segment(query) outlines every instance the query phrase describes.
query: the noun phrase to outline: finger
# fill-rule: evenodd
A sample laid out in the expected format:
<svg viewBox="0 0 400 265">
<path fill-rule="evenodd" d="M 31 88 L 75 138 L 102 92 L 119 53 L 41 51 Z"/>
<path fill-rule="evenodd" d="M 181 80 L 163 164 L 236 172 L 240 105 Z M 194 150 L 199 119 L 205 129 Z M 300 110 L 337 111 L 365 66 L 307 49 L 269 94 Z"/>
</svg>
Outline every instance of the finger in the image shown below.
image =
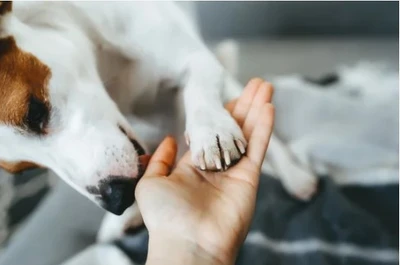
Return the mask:
<svg viewBox="0 0 400 265">
<path fill-rule="evenodd" d="M 266 82 L 264 82 L 258 89 L 253 101 L 252 101 L 250 109 L 246 117 L 242 128 L 245 138 L 248 139 L 252 133 L 254 127 L 257 123 L 258 116 L 260 112 L 260 110 L 267 102 L 271 101 L 273 89 L 271 84 Z"/>
<path fill-rule="evenodd" d="M 259 87 L 264 81 L 263 79 L 259 78 L 255 78 L 251 80 L 250 80 L 243 91 L 242 95 L 241 95 L 236 104 L 234 109 L 233 110 L 232 115 L 235 119 L 241 128 L 242 126 L 254 99 Z"/>
<path fill-rule="evenodd" d="M 168 175 L 172 168 L 175 162 L 177 151 L 177 145 L 175 139 L 171 137 L 166 137 L 163 141 L 159 146 L 151 158 L 148 165 L 143 177 L 150 176 L 163 176 Z"/>
<path fill-rule="evenodd" d="M 264 159 L 265 155 L 271 135 L 273 127 L 274 119 L 274 108 L 272 104 L 267 104 L 263 105 L 258 116 L 258 120 L 251 135 L 249 140 L 248 147 L 247 155 L 250 160 L 259 168 L 260 168 Z"/>
<path fill-rule="evenodd" d="M 225 109 L 229 111 L 231 113 L 232 113 L 235 107 L 238 100 L 239 99 L 235 99 L 225 104 Z"/>
<path fill-rule="evenodd" d="M 264 102 L 268 103 L 271 103 L 273 96 L 274 92 L 274 88 L 272 84 L 268 82 L 265 82 L 265 84 L 267 88 L 268 92 L 266 97 L 266 101 Z"/>
</svg>

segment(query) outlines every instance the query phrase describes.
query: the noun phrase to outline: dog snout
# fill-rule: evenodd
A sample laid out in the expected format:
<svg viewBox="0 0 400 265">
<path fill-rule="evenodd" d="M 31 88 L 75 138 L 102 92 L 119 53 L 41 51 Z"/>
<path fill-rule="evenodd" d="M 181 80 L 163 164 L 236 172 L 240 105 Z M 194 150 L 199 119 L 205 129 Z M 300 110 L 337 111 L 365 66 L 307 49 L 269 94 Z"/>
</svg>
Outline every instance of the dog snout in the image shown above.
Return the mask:
<svg viewBox="0 0 400 265">
<path fill-rule="evenodd" d="M 125 210 L 133 204 L 135 200 L 134 195 L 135 188 L 138 180 L 136 179 L 130 179 L 122 178 L 114 176 L 109 177 L 110 181 L 103 183 L 100 187 L 100 192 L 102 199 L 102 207 L 111 212 L 117 215 L 121 215 Z"/>
</svg>

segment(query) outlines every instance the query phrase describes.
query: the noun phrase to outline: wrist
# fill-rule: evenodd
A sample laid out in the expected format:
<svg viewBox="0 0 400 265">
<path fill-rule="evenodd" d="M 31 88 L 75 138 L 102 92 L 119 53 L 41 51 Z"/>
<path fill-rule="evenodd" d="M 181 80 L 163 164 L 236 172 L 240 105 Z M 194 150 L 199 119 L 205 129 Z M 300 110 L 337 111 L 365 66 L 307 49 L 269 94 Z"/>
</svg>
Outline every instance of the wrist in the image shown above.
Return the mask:
<svg viewBox="0 0 400 265">
<path fill-rule="evenodd" d="M 178 265 L 231 265 L 235 263 L 236 253 L 225 253 L 220 255 L 209 252 L 202 246 L 196 242 L 191 240 L 172 235 L 158 234 L 152 235 L 150 232 L 149 238 L 148 255 L 146 265 L 156 265 L 160 264 L 167 265 L 171 264 Z"/>
</svg>

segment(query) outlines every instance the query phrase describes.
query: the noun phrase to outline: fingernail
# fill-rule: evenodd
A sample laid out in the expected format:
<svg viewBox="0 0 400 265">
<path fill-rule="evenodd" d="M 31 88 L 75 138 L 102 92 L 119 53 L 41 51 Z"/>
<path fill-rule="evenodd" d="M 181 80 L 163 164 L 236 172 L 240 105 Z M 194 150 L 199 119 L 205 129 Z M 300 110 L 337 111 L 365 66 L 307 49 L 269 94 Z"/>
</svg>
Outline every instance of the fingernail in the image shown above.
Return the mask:
<svg viewBox="0 0 400 265">
<path fill-rule="evenodd" d="M 169 135 L 167 135 L 164 139 L 164 141 L 171 141 L 175 142 L 175 138 L 173 136 Z"/>
<path fill-rule="evenodd" d="M 250 79 L 249 83 L 252 85 L 256 85 L 254 84 L 265 82 L 263 78 L 257 77 Z"/>
</svg>

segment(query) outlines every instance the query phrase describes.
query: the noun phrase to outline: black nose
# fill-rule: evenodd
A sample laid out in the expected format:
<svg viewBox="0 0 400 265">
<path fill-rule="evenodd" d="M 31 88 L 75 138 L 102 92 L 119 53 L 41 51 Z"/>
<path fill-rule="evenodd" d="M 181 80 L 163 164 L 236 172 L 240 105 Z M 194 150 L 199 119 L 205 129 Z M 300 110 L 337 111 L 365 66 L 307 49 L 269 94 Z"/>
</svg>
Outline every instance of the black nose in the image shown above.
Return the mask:
<svg viewBox="0 0 400 265">
<path fill-rule="evenodd" d="M 137 181 L 136 179 L 129 179 L 112 176 L 113 177 L 109 177 L 111 180 L 105 183 L 100 186 L 100 193 L 102 197 L 102 206 L 107 210 L 117 215 L 121 215 L 125 210 L 133 204 L 135 199 L 134 197 L 134 193 Z"/>
</svg>

